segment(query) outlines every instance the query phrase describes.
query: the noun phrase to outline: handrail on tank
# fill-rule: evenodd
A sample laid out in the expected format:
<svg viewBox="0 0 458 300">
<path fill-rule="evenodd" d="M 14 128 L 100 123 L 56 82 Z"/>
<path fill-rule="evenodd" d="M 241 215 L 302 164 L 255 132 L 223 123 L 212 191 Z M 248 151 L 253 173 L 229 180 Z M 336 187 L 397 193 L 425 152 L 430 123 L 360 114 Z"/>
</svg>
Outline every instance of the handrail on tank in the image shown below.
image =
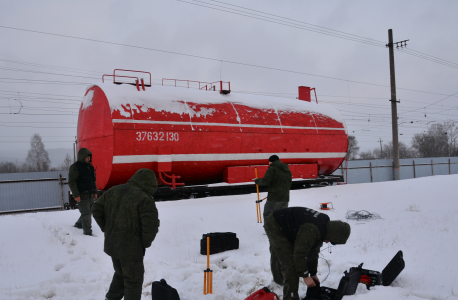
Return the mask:
<svg viewBox="0 0 458 300">
<path fill-rule="evenodd" d="M 316 92 L 316 89 L 314 88 L 310 88 L 310 90 L 314 90 L 316 101 L 317 105 L 318 104 Z"/>
<path fill-rule="evenodd" d="M 190 82 L 194 82 L 199 84 L 199 90 L 204 88 L 205 86 L 201 88 L 201 84 L 205 84 L 204 83 L 207 85 L 212 83 L 210 83 L 197 81 L 190 80 L 186 80 L 174 79 L 163 78 L 162 81 L 162 85 L 164 85 L 164 80 L 168 80 L 176 82 L 175 83 L 175 88 L 177 85 L 176 86 L 177 81 L 180 82 L 180 81 L 187 82 L 187 88 L 189 88 L 189 84 Z"/>
<path fill-rule="evenodd" d="M 120 77 L 124 77 L 126 76 L 116 75 L 116 71 L 134 72 L 138 73 L 142 73 L 149 74 L 149 78 L 150 82 L 149 85 L 143 84 L 146 86 L 150 87 L 152 83 L 151 78 L 151 74 L 150 72 L 142 71 L 131 70 L 121 69 L 115 69 L 113 72 L 113 79 L 115 83 L 115 80 L 116 76 Z M 139 78 L 137 77 L 136 77 L 137 79 Z"/>
<path fill-rule="evenodd" d="M 117 75 L 117 77 L 133 78 L 137 80 L 139 80 L 139 78 L 138 77 L 128 76 Z M 112 77 L 115 75 L 108 74 L 104 74 L 102 77 L 102 82 L 104 82 L 104 77 L 107 76 L 112 76 Z M 114 79 L 113 77 L 113 83 L 116 83 Z"/>
<path fill-rule="evenodd" d="M 139 78 L 137 77 L 128 76 L 116 75 L 119 77 L 130 78 L 134 78 L 135 80 L 135 84 L 138 91 L 140 91 L 139 82 Z M 102 77 L 102 81 L 104 82 L 104 76 L 113 76 L 115 75 L 104 74 Z M 141 82 L 142 84 L 142 88 L 145 92 L 144 82 L 142 77 Z M 121 84 L 121 82 L 115 82 L 114 78 L 113 81 L 113 83 L 117 84 Z"/>
<path fill-rule="evenodd" d="M 198 83 L 198 89 L 200 90 L 204 89 L 208 91 L 208 85 L 210 85 L 210 91 L 212 87 L 216 87 L 216 84 L 219 83 L 220 87 L 220 93 L 222 94 L 226 94 L 230 93 L 230 82 L 217 81 L 215 82 L 203 82 L 190 80 L 186 80 L 174 79 L 163 78 L 162 81 L 162 85 L 164 85 L 164 80 L 168 81 L 166 80 L 174 81 L 175 85 L 175 87 L 177 86 L 176 84 L 181 81 L 183 82 L 187 82 L 187 88 L 189 88 L 189 83 L 191 82 Z M 223 90 L 223 84 L 226 83 L 228 84 L 228 90 Z M 201 86 L 201 84 L 206 84 L 203 86 Z"/>
</svg>

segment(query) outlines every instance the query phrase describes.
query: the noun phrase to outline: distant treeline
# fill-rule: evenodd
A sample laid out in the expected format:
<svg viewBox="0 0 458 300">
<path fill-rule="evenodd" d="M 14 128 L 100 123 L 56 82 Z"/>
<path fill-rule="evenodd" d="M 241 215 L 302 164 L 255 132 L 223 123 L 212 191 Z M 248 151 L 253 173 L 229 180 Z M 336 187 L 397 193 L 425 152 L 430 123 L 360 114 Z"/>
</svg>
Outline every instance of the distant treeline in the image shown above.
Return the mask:
<svg viewBox="0 0 458 300">
<path fill-rule="evenodd" d="M 402 142 L 399 142 L 399 152 L 400 158 L 416 158 L 439 157 L 445 157 L 458 156 L 458 151 L 456 143 L 458 136 L 458 127 L 456 126 L 454 121 L 446 121 L 448 122 L 432 124 L 424 133 L 418 133 L 413 136 L 409 146 Z M 349 146 L 347 154 L 349 160 L 362 159 L 393 159 L 393 146 L 392 141 L 382 144 L 372 150 L 363 151 L 359 152 L 359 147 L 355 136 L 349 136 Z"/>
<path fill-rule="evenodd" d="M 40 135 L 38 134 L 34 134 L 31 139 L 31 147 L 26 158 L 25 162 L 21 163 L 17 161 L 15 162 L 0 162 L 0 173 L 8 173 L 31 172 L 61 171 L 68 171 L 69 168 L 73 161 L 68 153 L 63 162 L 55 168 L 50 167 L 51 163 L 48 152 L 46 151 Z"/>
</svg>

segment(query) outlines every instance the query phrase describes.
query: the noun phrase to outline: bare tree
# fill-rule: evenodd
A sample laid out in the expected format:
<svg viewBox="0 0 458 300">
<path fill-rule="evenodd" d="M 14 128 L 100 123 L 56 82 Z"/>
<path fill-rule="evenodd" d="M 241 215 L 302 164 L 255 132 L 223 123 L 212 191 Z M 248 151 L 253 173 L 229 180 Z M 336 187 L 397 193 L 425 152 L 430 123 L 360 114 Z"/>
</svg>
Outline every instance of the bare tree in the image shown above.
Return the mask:
<svg viewBox="0 0 458 300">
<path fill-rule="evenodd" d="M 448 156 L 454 156 L 457 154 L 456 143 L 456 142 L 458 138 L 458 126 L 456 126 L 456 122 L 454 121 L 450 121 L 450 120 L 443 123 L 444 130 L 447 137 L 447 145 L 448 143 L 447 151 Z"/>
<path fill-rule="evenodd" d="M 15 173 L 19 172 L 19 168 L 18 164 L 12 163 L 14 162 L 0 162 L 0 173 Z"/>
<path fill-rule="evenodd" d="M 349 135 L 348 138 L 348 145 L 347 156 L 349 160 L 351 160 L 355 159 L 358 154 L 358 152 L 360 148 L 358 145 L 358 143 L 355 136 Z"/>
<path fill-rule="evenodd" d="M 359 153 L 360 159 L 392 159 L 393 155 L 393 146 L 392 142 L 384 143 L 382 148 L 376 146 L 373 150 L 369 150 L 365 151 Z M 399 142 L 399 152 L 400 158 L 411 158 L 416 157 L 416 152 L 414 148 L 408 147 L 404 142 Z"/>
<path fill-rule="evenodd" d="M 61 171 L 68 171 L 70 167 L 73 163 L 73 161 L 69 154 L 67 153 L 65 158 L 63 162 L 59 165 L 57 169 Z"/>
<path fill-rule="evenodd" d="M 418 154 L 419 157 L 433 157 L 448 156 L 450 152 L 450 147 L 447 129 L 443 124 L 432 124 L 426 133 L 420 133 L 413 136 L 411 144 Z M 450 130 L 452 128 L 447 128 Z"/>
<path fill-rule="evenodd" d="M 15 162 L 0 162 L 0 173 L 11 173 L 28 172 L 29 170 L 28 165 L 25 163 L 21 163 L 17 161 Z"/>
<path fill-rule="evenodd" d="M 30 169 L 30 171 L 37 172 L 49 171 L 51 162 L 49 158 L 48 152 L 46 151 L 40 135 L 38 134 L 34 134 L 31 139 L 31 147 L 26 158 L 26 162 Z"/>
<path fill-rule="evenodd" d="M 376 159 L 377 157 L 374 152 L 375 151 L 369 150 L 365 151 L 363 151 L 359 153 L 360 158 L 366 160 L 372 159 Z"/>
</svg>

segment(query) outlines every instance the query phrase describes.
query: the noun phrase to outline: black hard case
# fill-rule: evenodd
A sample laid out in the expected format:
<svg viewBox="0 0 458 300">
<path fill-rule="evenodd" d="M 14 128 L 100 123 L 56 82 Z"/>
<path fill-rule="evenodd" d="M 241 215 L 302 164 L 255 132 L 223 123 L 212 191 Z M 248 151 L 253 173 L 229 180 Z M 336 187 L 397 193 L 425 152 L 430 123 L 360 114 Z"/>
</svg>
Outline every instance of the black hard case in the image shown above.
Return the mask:
<svg viewBox="0 0 458 300">
<path fill-rule="evenodd" d="M 320 287 L 319 282 L 316 287 L 308 288 L 306 296 L 303 300 L 341 300 L 344 295 L 353 295 L 356 291 L 357 287 L 362 275 L 366 275 L 370 277 L 371 283 L 367 286 L 368 290 L 370 286 L 379 285 L 389 286 L 397 277 L 405 267 L 405 263 L 403 259 L 403 255 L 402 251 L 398 251 L 398 252 L 383 270 L 382 272 L 363 269 L 361 264 L 357 267 L 352 267 L 349 272 L 345 271 L 337 290 L 327 287 Z"/>
<path fill-rule="evenodd" d="M 232 250 L 239 249 L 239 239 L 237 238 L 235 233 L 227 232 L 217 232 L 213 233 L 203 234 L 203 237 L 200 242 L 200 253 L 203 255 L 207 255 L 207 237 L 210 236 L 210 254 L 214 254 L 219 253 L 226 251 Z"/>
<path fill-rule="evenodd" d="M 305 300 L 340 300 L 346 295 L 351 295 L 355 294 L 360 279 L 362 274 L 361 268 L 353 268 L 349 272 L 345 271 L 343 276 L 340 281 L 339 285 L 337 289 L 326 287 L 320 287 L 319 283 L 317 283 L 317 286 L 312 288 L 308 288 Z"/>
<path fill-rule="evenodd" d="M 405 263 L 403 259 L 403 253 L 402 251 L 398 251 L 398 252 L 383 270 L 382 273 L 382 278 L 383 278 L 382 282 L 384 286 L 389 286 L 397 277 L 402 271 L 405 267 Z"/>
<path fill-rule="evenodd" d="M 165 279 L 161 279 L 160 281 L 154 281 L 152 284 L 152 291 L 151 289 L 152 300 L 180 300 L 180 298 L 176 289 L 172 288 L 171 286 L 166 283 Z"/>
<path fill-rule="evenodd" d="M 379 285 L 388 286 L 393 282 L 402 271 L 405 267 L 405 263 L 403 259 L 403 254 L 400 249 L 393 258 L 383 270 L 382 272 L 375 271 L 366 269 L 362 269 L 362 275 L 370 276 L 371 282 L 367 287 L 369 288 L 373 286 Z M 353 268 L 350 268 L 350 272 Z M 361 264 L 359 268 L 363 265 Z"/>
</svg>

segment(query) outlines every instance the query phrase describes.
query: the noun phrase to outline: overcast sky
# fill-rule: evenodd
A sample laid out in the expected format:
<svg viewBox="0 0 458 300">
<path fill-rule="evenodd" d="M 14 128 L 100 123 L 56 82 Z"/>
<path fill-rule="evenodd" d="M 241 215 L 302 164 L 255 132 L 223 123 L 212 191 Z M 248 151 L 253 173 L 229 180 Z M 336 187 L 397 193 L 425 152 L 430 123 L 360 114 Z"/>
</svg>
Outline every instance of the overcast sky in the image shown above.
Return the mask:
<svg viewBox="0 0 458 300">
<path fill-rule="evenodd" d="M 101 82 L 101 75 L 120 68 L 151 71 L 154 84 L 160 84 L 162 77 L 205 81 L 230 80 L 232 90 L 280 95 L 295 99 L 299 85 L 316 87 L 319 103 L 329 103 L 341 111 L 350 133 L 356 136 L 362 151 L 379 147 L 378 140 L 391 141 L 390 79 L 388 49 L 383 46 L 388 40 L 388 29 L 393 29 L 394 41 L 409 40 L 406 47 L 456 64 L 451 67 L 414 56 L 401 51 L 395 51 L 397 94 L 401 102 L 398 107 L 400 140 L 409 145 L 414 133 L 422 132 L 433 122 L 458 121 L 458 37 L 458 1 L 384 1 L 228 0 L 221 2 L 208 0 L 196 1 L 154 0 L 143 1 L 0 1 L 0 153 L 13 150 L 28 149 L 31 135 L 36 132 L 42 135 L 46 148 L 73 148 L 79 104 L 88 84 Z M 329 29 L 371 39 L 363 43 L 330 35 L 343 34 Z M 297 21 L 293 27 L 277 24 L 286 21 L 273 15 Z M 328 34 L 311 31 L 302 26 L 324 32 Z M 77 37 L 85 39 L 68 38 L 59 35 Z M 280 71 L 266 68 L 281 69 L 294 72 Z M 56 35 L 37 33 L 32 31 L 51 33 Z M 103 43 L 86 39 L 110 42 Z"/>
</svg>

